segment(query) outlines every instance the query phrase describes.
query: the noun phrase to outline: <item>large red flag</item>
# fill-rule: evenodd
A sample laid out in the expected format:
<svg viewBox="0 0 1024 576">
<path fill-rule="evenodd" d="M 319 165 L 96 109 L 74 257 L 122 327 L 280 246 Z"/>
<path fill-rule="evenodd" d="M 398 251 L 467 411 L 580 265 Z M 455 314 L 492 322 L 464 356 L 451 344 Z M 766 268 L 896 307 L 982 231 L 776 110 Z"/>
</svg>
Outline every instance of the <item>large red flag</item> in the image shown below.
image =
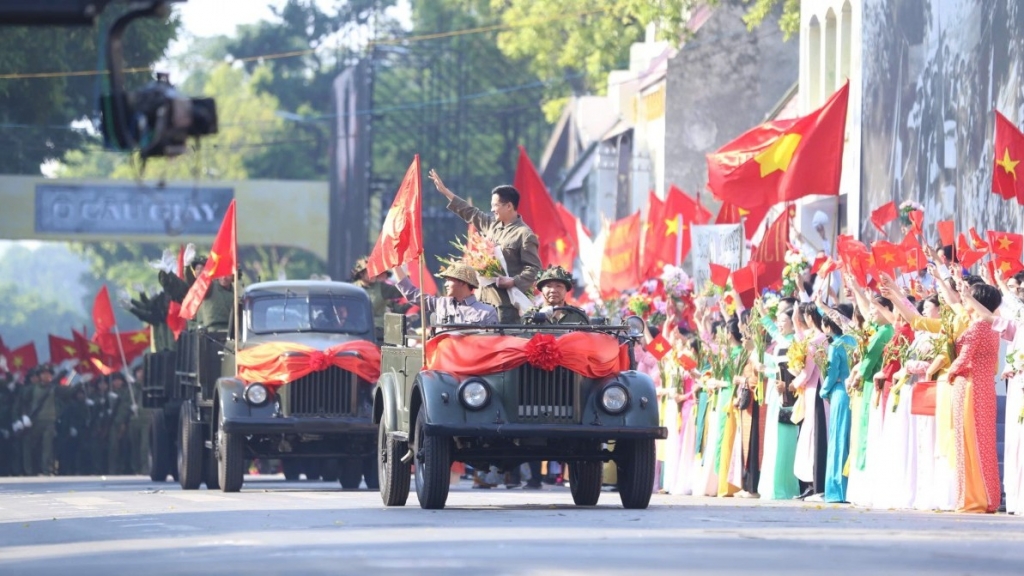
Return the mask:
<svg viewBox="0 0 1024 576">
<path fill-rule="evenodd" d="M 602 262 L 600 284 L 602 295 L 610 297 L 623 290 L 638 287 L 640 281 L 638 276 L 639 260 L 638 241 L 640 229 L 640 211 L 632 215 L 612 223 L 609 228 L 605 243 L 605 247 Z"/>
<path fill-rule="evenodd" d="M 767 215 L 771 205 L 763 205 L 748 209 L 739 207 L 728 202 L 723 201 L 714 224 L 734 224 L 743 223 L 745 232 L 745 236 L 747 240 L 752 239 Z"/>
<path fill-rule="evenodd" d="M 97 294 L 94 301 L 92 314 L 96 333 L 109 333 L 114 327 L 116 322 L 112 306 L 107 287 L 103 285 Z"/>
<path fill-rule="evenodd" d="M 38 366 L 39 363 L 34 342 L 29 343 L 14 349 L 8 353 L 8 369 L 12 372 L 24 372 Z"/>
<path fill-rule="evenodd" d="M 124 350 L 125 360 L 129 363 L 146 351 L 150 345 L 150 333 L 149 329 L 142 329 L 142 330 L 120 333 L 119 335 L 122 349 Z M 97 334 L 95 338 L 100 347 L 104 355 L 120 358 L 120 351 L 118 347 L 118 338 L 113 334 Z"/>
<path fill-rule="evenodd" d="M 811 195 L 838 195 L 841 174 L 849 85 L 848 81 L 819 109 L 804 117 L 771 122 L 755 127 L 708 156 L 708 186 L 717 197 L 740 207 L 750 209 L 757 206 L 771 205 Z"/>
<path fill-rule="evenodd" d="M 97 374 L 99 373 L 90 359 L 101 356 L 102 352 L 99 345 L 95 342 L 90 341 L 86 336 L 84 332 L 78 332 L 72 328 L 73 340 L 76 346 L 79 362 L 75 369 L 78 373 L 88 373 Z"/>
<path fill-rule="evenodd" d="M 386 216 L 380 233 L 367 261 L 367 271 L 370 277 L 381 274 L 392 268 L 417 259 L 423 252 L 422 197 L 422 186 L 419 154 L 417 154 L 405 175 L 393 203 Z"/>
<path fill-rule="evenodd" d="M 766 287 L 770 287 L 782 280 L 782 273 L 785 267 L 785 256 L 789 245 L 790 227 L 790 221 L 792 217 L 792 209 L 786 208 L 769 227 L 765 233 L 760 244 L 752 252 L 750 261 L 763 263 L 764 267 L 755 280 L 759 291 Z"/>
<path fill-rule="evenodd" d="M 568 271 L 572 272 L 574 263 L 579 251 L 577 229 L 577 218 L 565 206 L 560 203 L 556 202 L 556 209 L 564 228 L 567 232 L 566 238 L 559 238 L 555 243 L 555 249 L 557 257 L 554 263 L 560 265 Z"/>
<path fill-rule="evenodd" d="M 54 364 L 58 364 L 67 360 L 79 359 L 79 353 L 78 348 L 74 340 L 62 338 L 51 334 L 48 336 L 50 352 L 50 362 Z"/>
<path fill-rule="evenodd" d="M 227 209 L 221 225 L 213 244 L 210 253 L 201 273 L 196 279 L 183 301 L 179 317 L 186 319 L 193 319 L 207 292 L 212 281 L 218 278 L 235 275 L 237 259 L 236 252 L 236 216 L 235 203 L 233 199 Z"/>
<path fill-rule="evenodd" d="M 649 191 L 648 210 L 642 227 L 644 240 L 641 264 L 641 276 L 645 278 L 659 277 L 665 265 L 674 260 L 674 251 L 672 259 L 668 259 L 664 256 L 658 232 L 658 223 L 662 221 L 665 203 L 657 195 L 654 190 Z"/>
<path fill-rule="evenodd" d="M 566 266 L 565 261 L 570 245 L 575 245 L 575 231 L 566 228 L 561 217 L 554 217 L 557 213 L 556 204 L 551 196 L 526 152 L 524 147 L 520 144 L 518 161 L 513 183 L 520 196 L 518 211 L 524 221 L 538 237 L 540 244 L 540 256 L 542 264 L 546 267 L 555 264 Z M 567 265 L 571 267 L 571 260 Z"/>
<path fill-rule="evenodd" d="M 1019 204 L 1024 204 L 1024 166 L 1018 166 L 1024 157 L 1024 135 L 1017 127 L 998 111 L 995 111 L 995 144 L 992 189 L 1004 199 L 1016 199 Z"/>
</svg>

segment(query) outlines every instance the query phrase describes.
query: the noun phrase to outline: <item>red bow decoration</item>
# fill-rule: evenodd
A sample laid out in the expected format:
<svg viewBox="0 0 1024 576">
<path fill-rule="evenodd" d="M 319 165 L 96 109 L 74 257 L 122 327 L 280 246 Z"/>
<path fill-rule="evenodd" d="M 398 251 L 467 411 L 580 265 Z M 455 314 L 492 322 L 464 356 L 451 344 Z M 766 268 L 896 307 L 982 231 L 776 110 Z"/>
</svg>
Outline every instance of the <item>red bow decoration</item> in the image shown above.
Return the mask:
<svg viewBox="0 0 1024 576">
<path fill-rule="evenodd" d="M 559 348 L 555 337 L 550 334 L 537 334 L 530 339 L 525 348 L 525 354 L 528 363 L 544 370 L 552 371 L 562 363 L 562 354 Z"/>
<path fill-rule="evenodd" d="M 285 342 L 273 342 L 259 345 L 239 351 L 236 363 L 238 377 L 248 383 L 257 382 L 272 386 L 279 385 L 296 380 L 313 372 L 325 370 L 333 366 L 353 373 L 368 382 L 374 383 L 379 379 L 381 355 L 375 344 L 364 340 L 356 340 L 342 343 L 321 351 L 302 344 Z"/>
<path fill-rule="evenodd" d="M 426 369 L 447 372 L 460 376 L 491 374 L 514 369 L 526 363 L 548 370 L 561 366 L 589 378 L 601 378 L 629 369 L 629 357 L 626 345 L 620 345 L 615 336 L 597 333 L 572 332 L 557 338 L 550 334 L 538 334 L 529 339 L 512 336 L 444 334 L 426 341 Z"/>
</svg>

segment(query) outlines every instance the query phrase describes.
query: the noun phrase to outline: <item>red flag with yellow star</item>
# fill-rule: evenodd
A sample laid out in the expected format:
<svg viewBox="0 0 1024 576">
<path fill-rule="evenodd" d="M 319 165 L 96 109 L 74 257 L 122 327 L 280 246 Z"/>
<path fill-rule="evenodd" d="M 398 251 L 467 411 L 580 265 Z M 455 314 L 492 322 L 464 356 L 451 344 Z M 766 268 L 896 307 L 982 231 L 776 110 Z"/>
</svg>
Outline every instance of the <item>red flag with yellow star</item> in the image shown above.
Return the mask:
<svg viewBox="0 0 1024 576">
<path fill-rule="evenodd" d="M 218 278 L 236 275 L 236 220 L 235 203 L 233 199 L 228 207 L 212 246 L 207 262 L 184 298 L 179 316 L 187 320 L 194 317 L 206 294 L 212 281 Z"/>
<path fill-rule="evenodd" d="M 740 207 L 750 209 L 759 206 L 767 206 L 811 195 L 838 195 L 842 165 L 849 86 L 848 81 L 819 109 L 806 116 L 794 119 L 769 122 L 752 129 L 727 144 L 714 153 L 707 155 L 708 169 L 708 186 L 718 198 Z"/>
<path fill-rule="evenodd" d="M 74 340 L 62 338 L 51 334 L 48 336 L 50 352 L 50 362 L 54 364 L 59 364 L 67 360 L 74 360 L 79 358 L 79 350 Z"/>
<path fill-rule="evenodd" d="M 384 273 L 388 270 L 416 259 L 423 253 L 422 194 L 420 159 L 418 153 L 414 158 L 404 177 L 391 207 L 386 216 L 380 233 L 367 261 L 367 273 L 372 277 Z"/>
<path fill-rule="evenodd" d="M 1019 260 L 1024 256 L 1024 235 L 997 231 L 988 231 L 987 235 L 992 254 L 998 257 Z"/>
<path fill-rule="evenodd" d="M 523 220 L 537 236 L 540 244 L 539 253 L 542 263 L 545 267 L 558 264 L 571 269 L 571 261 L 565 266 L 570 244 L 574 244 L 575 236 L 575 228 L 567 229 L 560 217 L 554 217 L 557 213 L 556 204 L 528 155 L 524 147 L 520 144 L 518 161 L 513 185 L 520 194 L 519 213 Z"/>
<path fill-rule="evenodd" d="M 976 250 L 972 242 L 968 240 L 966 235 L 960 233 L 957 239 L 956 250 L 956 256 L 961 266 L 965 268 L 970 268 L 987 254 L 987 250 Z"/>
<path fill-rule="evenodd" d="M 871 245 L 871 250 L 874 260 L 875 267 L 878 271 L 896 277 L 896 269 L 906 266 L 906 259 L 902 256 L 903 252 L 901 246 L 892 243 L 887 241 L 876 241 Z"/>
<path fill-rule="evenodd" d="M 900 255 L 905 261 L 901 266 L 905 273 L 914 272 L 927 268 L 928 262 L 923 250 L 918 240 L 913 231 L 909 231 L 905 236 L 899 246 L 902 250 Z"/>
<path fill-rule="evenodd" d="M 656 335 L 647 346 L 647 351 L 659 361 L 663 358 L 670 352 L 672 348 L 669 342 L 660 334 Z"/>
<path fill-rule="evenodd" d="M 1017 127 L 998 111 L 995 111 L 995 143 L 992 190 L 1006 200 L 1015 198 L 1019 204 L 1024 204 L 1024 166 L 1019 166 L 1020 162 L 1024 157 L 1024 135 Z"/>
<path fill-rule="evenodd" d="M 35 367 L 39 364 L 34 341 L 9 351 L 7 357 L 8 370 L 12 372 L 19 372 L 23 373 Z"/>
<path fill-rule="evenodd" d="M 673 184 L 669 190 L 660 211 L 656 214 L 653 204 L 649 216 L 649 227 L 646 234 L 644 261 L 646 277 L 658 276 L 665 264 L 681 264 L 689 253 L 691 245 L 690 226 L 695 224 L 700 225 L 708 223 L 711 219 L 711 213 L 697 201 Z"/>
<path fill-rule="evenodd" d="M 150 332 L 147 328 L 142 330 L 120 333 L 119 335 L 122 349 L 124 350 L 125 359 L 129 364 L 136 358 L 143 354 L 150 347 Z M 119 357 L 120 353 L 117 342 L 118 338 L 113 334 L 97 334 L 96 338 L 103 353 L 109 356 Z"/>
</svg>

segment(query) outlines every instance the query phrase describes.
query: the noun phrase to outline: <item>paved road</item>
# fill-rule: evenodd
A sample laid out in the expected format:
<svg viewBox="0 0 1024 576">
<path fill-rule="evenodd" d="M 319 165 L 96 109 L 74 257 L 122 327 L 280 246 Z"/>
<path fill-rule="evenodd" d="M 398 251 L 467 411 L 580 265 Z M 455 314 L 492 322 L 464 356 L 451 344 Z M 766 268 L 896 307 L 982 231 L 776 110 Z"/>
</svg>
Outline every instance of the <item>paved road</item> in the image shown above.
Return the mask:
<svg viewBox="0 0 1024 576">
<path fill-rule="evenodd" d="M 384 509 L 376 492 L 343 492 L 331 483 L 288 483 L 279 477 L 248 479 L 241 494 L 181 490 L 174 484 L 155 484 L 142 477 L 0 479 L 0 574 L 81 576 L 115 574 L 377 574 L 387 571 L 411 574 L 677 574 L 684 573 L 820 575 L 825 574 L 1024 574 L 1024 518 L 862 510 L 841 506 L 664 496 L 656 495 L 648 511 L 627 511 L 620 508 L 617 494 L 605 493 L 596 509 L 574 509 L 567 488 L 548 488 L 540 492 L 468 489 L 468 482 L 454 488 L 445 511 L 421 511 L 412 494 L 408 507 Z"/>
</svg>

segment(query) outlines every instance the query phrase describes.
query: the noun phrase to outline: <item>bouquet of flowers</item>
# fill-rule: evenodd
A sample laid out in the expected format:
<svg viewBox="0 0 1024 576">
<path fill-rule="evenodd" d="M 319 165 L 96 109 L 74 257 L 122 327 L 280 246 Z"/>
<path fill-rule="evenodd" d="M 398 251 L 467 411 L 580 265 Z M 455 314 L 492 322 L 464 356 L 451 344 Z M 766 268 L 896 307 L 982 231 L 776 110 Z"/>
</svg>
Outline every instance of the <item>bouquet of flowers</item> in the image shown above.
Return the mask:
<svg viewBox="0 0 1024 576">
<path fill-rule="evenodd" d="M 808 352 L 808 342 L 804 339 L 795 339 L 789 347 L 786 354 L 788 371 L 795 376 L 799 374 L 804 368 L 806 364 L 806 359 Z"/>
<path fill-rule="evenodd" d="M 505 270 L 496 254 L 500 249 L 492 242 L 484 238 L 479 234 L 468 234 L 464 242 L 458 239 L 451 242 L 452 246 L 463 255 L 459 259 L 438 257 L 439 261 L 447 268 L 457 263 L 461 263 L 469 266 L 475 270 L 480 278 L 496 278 L 505 274 Z"/>
<path fill-rule="evenodd" d="M 770 291 L 765 291 L 761 297 L 761 301 L 766 317 L 774 321 L 781 298 L 776 292 Z"/>
<path fill-rule="evenodd" d="M 693 282 L 683 269 L 672 265 L 665 265 L 661 277 L 666 295 L 677 300 L 689 295 L 694 291 Z"/>
<path fill-rule="evenodd" d="M 933 340 L 933 345 L 932 356 L 945 355 L 951 364 L 956 357 L 955 336 L 955 313 L 951 307 L 946 305 L 940 305 L 940 312 L 941 332 Z"/>
<path fill-rule="evenodd" d="M 801 277 L 810 270 L 810 262 L 800 253 L 796 251 L 788 251 L 785 257 L 785 266 L 783 270 L 783 276 L 781 292 L 784 296 L 794 296 L 799 292 L 801 285 Z"/>
<path fill-rule="evenodd" d="M 924 207 L 920 203 L 909 200 L 900 204 L 899 209 L 899 217 L 901 225 L 909 228 L 912 224 L 910 218 L 910 213 L 917 211 L 924 212 Z"/>
<path fill-rule="evenodd" d="M 639 316 L 646 319 L 652 310 L 652 303 L 648 298 L 640 294 L 634 294 L 627 300 L 625 308 L 634 315 Z"/>
</svg>

